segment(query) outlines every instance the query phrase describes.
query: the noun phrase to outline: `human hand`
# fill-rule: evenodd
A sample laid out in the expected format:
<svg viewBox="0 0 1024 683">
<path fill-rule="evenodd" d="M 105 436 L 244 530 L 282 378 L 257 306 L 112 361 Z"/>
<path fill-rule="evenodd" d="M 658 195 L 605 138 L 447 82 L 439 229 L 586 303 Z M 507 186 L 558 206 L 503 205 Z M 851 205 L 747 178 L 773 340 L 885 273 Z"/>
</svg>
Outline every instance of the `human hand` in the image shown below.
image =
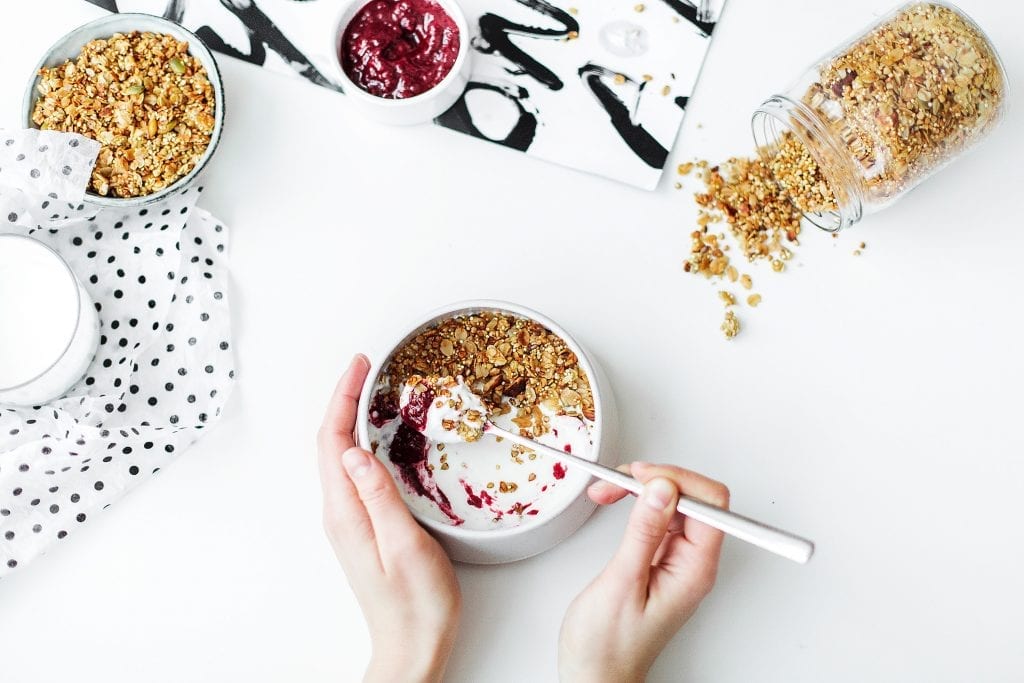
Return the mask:
<svg viewBox="0 0 1024 683">
<path fill-rule="evenodd" d="M 462 598 L 451 562 L 437 542 L 418 525 L 406 507 L 387 468 L 370 453 L 355 446 L 354 432 L 359 393 L 370 367 L 367 357 L 358 354 L 336 386 L 318 435 L 319 470 L 324 496 L 324 527 L 366 619 L 371 637 L 373 652 L 365 681 L 441 681 L 456 635 Z"/>
<path fill-rule="evenodd" d="M 636 462 L 622 468 L 644 484 L 644 491 L 634 504 L 620 547 L 604 570 L 572 602 L 565 615 L 559 639 L 559 672 L 561 680 L 594 683 L 605 681 L 642 681 L 659 653 L 693 613 L 714 584 L 723 537 L 722 532 L 674 511 L 680 492 L 727 509 L 730 491 L 723 485 L 696 473 L 673 466 Z M 598 504 L 611 504 L 627 496 L 627 491 L 601 480 L 588 489 L 589 496 Z"/>
</svg>

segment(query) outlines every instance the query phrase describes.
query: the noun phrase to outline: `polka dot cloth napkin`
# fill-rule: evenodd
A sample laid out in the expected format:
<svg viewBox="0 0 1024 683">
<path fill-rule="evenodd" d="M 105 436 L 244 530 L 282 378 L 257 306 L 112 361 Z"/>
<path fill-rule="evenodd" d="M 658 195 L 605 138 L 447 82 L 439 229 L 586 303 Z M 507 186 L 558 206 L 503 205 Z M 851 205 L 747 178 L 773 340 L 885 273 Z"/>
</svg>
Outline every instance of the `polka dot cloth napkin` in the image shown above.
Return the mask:
<svg viewBox="0 0 1024 683">
<path fill-rule="evenodd" d="M 16 571 L 168 463 L 218 420 L 234 379 L 227 291 L 227 229 L 208 213 L 194 206 L 202 188 L 188 189 L 161 202 L 136 209 L 97 209 L 81 200 L 99 145 L 77 135 L 26 130 L 0 132 L 0 231 L 27 234 L 49 245 L 65 258 L 96 303 L 100 321 L 100 347 L 86 374 L 65 396 L 39 407 L 16 407 L 0 403 L 0 576 Z"/>
</svg>

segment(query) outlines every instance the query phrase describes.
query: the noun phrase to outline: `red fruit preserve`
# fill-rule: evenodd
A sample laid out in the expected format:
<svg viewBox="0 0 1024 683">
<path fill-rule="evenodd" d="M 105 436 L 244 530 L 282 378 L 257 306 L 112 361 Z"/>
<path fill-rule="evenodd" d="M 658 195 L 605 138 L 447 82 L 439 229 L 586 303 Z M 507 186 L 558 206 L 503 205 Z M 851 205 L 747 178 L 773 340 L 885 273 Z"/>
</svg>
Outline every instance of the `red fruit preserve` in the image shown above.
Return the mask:
<svg viewBox="0 0 1024 683">
<path fill-rule="evenodd" d="M 439 84 L 452 69 L 459 53 L 460 37 L 455 21 L 434 0 L 373 0 L 361 8 L 349 23 L 342 38 L 339 57 L 346 75 L 362 89 L 375 96 L 391 99 L 404 99 L 424 93 Z"/>
</svg>

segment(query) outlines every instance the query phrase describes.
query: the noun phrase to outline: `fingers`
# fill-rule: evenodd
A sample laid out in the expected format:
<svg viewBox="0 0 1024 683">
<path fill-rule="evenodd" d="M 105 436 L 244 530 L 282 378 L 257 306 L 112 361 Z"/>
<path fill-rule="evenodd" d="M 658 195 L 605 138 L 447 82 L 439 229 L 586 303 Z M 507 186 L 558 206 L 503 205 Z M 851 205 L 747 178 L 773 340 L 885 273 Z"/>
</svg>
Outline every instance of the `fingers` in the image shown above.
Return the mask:
<svg viewBox="0 0 1024 683">
<path fill-rule="evenodd" d="M 362 385 L 369 370 L 369 360 L 361 354 L 357 354 L 351 362 L 349 367 L 339 380 L 329 403 L 318 434 L 319 470 L 325 501 L 338 496 L 350 497 L 354 490 L 343 473 L 340 460 L 341 454 L 355 445 L 353 435 L 358 407 L 358 400 Z"/>
<path fill-rule="evenodd" d="M 612 483 L 604 480 L 597 480 L 588 487 L 588 495 L 594 502 L 603 505 L 607 505 L 617 502 L 627 495 L 628 491 L 619 487 Z M 621 464 L 616 469 L 625 474 L 630 474 L 630 464 Z"/>
<path fill-rule="evenodd" d="M 389 471 L 378 459 L 364 449 L 352 448 L 344 453 L 342 460 L 346 472 L 357 493 L 358 500 L 369 522 L 382 567 L 385 573 L 410 559 L 404 556 L 417 542 L 425 537 L 426 533 L 417 523 L 407 508 Z"/>
<path fill-rule="evenodd" d="M 373 525 L 353 482 L 342 464 L 350 452 L 364 452 L 354 446 L 337 457 L 339 474 L 329 496 L 325 487 L 323 518 L 324 528 L 340 562 L 351 580 L 358 578 L 380 574 L 381 563 Z"/>
<path fill-rule="evenodd" d="M 655 465 L 636 461 L 631 468 L 632 475 L 641 482 L 646 482 L 656 478 L 665 478 L 675 483 L 681 493 L 725 509 L 729 507 L 729 490 L 725 485 L 695 472 L 669 465 Z M 677 519 L 672 522 L 673 531 L 680 529 L 689 542 L 715 552 L 720 548 L 724 536 L 722 532 L 692 518 L 686 517 L 681 520 Z"/>
<path fill-rule="evenodd" d="M 370 366 L 369 360 L 362 354 L 357 354 L 352 360 L 348 368 L 339 380 L 329 401 L 319 434 L 320 444 L 340 447 L 339 452 L 351 447 L 352 436 L 355 428 L 359 396 Z"/>
<path fill-rule="evenodd" d="M 642 493 L 632 509 L 621 544 L 608 566 L 606 573 L 613 581 L 637 591 L 642 595 L 646 595 L 648 578 L 653 560 L 668 530 L 669 524 L 674 514 L 678 493 L 677 485 L 669 479 L 657 477 L 646 482 Z"/>
<path fill-rule="evenodd" d="M 369 368 L 369 363 L 365 356 L 357 355 L 338 382 L 327 409 L 318 437 L 318 464 L 324 500 L 323 520 L 325 529 L 346 571 L 379 569 L 380 564 L 371 522 L 352 482 L 343 465 L 344 454 L 349 450 L 355 450 L 352 434 L 360 388 Z"/>
</svg>

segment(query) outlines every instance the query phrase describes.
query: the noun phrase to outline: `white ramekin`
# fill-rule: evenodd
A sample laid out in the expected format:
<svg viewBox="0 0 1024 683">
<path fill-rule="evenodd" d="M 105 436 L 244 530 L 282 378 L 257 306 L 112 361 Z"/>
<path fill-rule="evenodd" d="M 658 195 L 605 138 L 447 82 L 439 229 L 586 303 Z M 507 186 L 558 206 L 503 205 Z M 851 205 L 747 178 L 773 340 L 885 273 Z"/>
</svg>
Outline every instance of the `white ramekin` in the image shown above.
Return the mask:
<svg viewBox="0 0 1024 683">
<path fill-rule="evenodd" d="M 459 52 L 451 70 L 437 85 L 425 92 L 409 98 L 397 99 L 382 98 L 368 93 L 347 76 L 341 62 L 341 44 L 346 28 L 357 12 L 365 6 L 368 0 L 348 0 L 343 5 L 331 32 L 330 65 L 336 78 L 340 81 L 345 94 L 356 107 L 366 115 L 382 123 L 393 125 L 411 125 L 428 122 L 449 109 L 459 98 L 466 89 L 471 71 L 470 33 L 464 12 L 454 0 L 434 0 L 454 21 L 459 32 Z"/>
<path fill-rule="evenodd" d="M 470 300 L 451 304 L 435 310 L 404 328 L 394 342 L 372 358 L 372 366 L 361 393 L 357 422 L 357 430 L 360 446 L 369 448 L 369 406 L 380 374 L 387 366 L 394 352 L 419 333 L 449 318 L 487 312 L 510 314 L 537 322 L 561 338 L 576 355 L 590 382 L 595 405 L 595 420 L 592 435 L 597 462 L 612 466 L 616 450 L 617 417 L 613 396 L 604 373 L 591 355 L 562 328 L 546 316 L 522 306 L 495 300 Z M 476 564 L 499 564 L 523 559 L 550 549 L 575 532 L 593 512 L 596 506 L 586 494 L 587 479 L 581 479 L 573 496 L 550 516 L 535 523 L 526 523 L 510 529 L 476 530 L 453 526 L 413 513 L 421 525 L 435 536 L 453 560 Z"/>
<path fill-rule="evenodd" d="M 224 124 L 224 97 L 222 81 L 218 66 L 211 52 L 196 35 L 175 23 L 157 16 L 138 13 L 113 13 L 80 26 L 59 39 L 47 52 L 37 65 L 29 82 L 23 101 L 23 114 L 26 127 L 33 129 L 32 114 L 38 95 L 37 88 L 40 69 L 57 65 L 76 58 L 87 43 L 96 39 L 109 37 L 115 33 L 148 32 L 170 35 L 189 44 L 188 53 L 199 61 L 205 69 L 214 93 L 215 121 L 208 147 L 193 169 L 186 175 L 159 191 L 148 195 L 126 198 L 103 196 L 90 192 L 86 193 L 86 201 L 96 206 L 126 208 L 139 207 L 159 201 L 186 188 L 202 171 L 218 146 Z"/>
</svg>

